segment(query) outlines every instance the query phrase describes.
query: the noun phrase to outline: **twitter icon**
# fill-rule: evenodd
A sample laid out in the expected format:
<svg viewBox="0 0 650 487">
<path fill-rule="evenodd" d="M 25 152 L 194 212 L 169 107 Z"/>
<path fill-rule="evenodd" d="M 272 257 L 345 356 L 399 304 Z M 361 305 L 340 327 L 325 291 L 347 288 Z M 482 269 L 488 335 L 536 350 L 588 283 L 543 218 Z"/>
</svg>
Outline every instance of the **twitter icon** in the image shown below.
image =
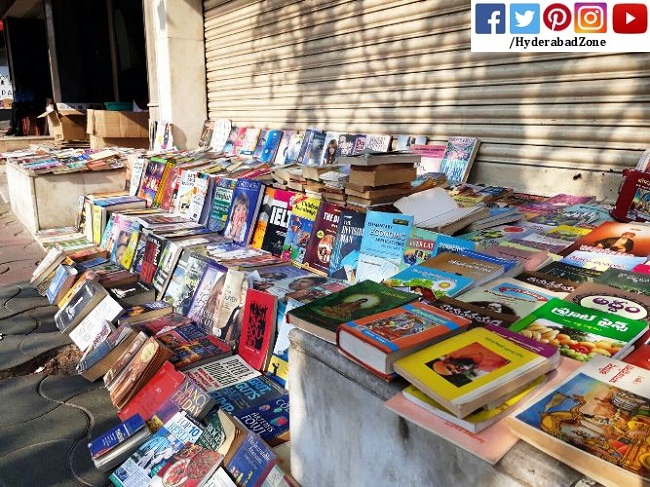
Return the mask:
<svg viewBox="0 0 650 487">
<path fill-rule="evenodd" d="M 540 34 L 540 8 L 539 4 L 526 4 L 514 3 L 510 5 L 510 15 L 509 22 L 511 34 Z"/>
</svg>

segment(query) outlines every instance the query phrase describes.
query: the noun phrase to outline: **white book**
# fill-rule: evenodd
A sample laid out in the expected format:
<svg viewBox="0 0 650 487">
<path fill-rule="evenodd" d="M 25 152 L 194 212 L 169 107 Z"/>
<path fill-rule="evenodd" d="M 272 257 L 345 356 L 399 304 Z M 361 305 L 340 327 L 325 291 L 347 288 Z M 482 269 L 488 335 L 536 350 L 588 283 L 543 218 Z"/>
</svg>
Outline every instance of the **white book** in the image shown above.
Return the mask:
<svg viewBox="0 0 650 487">
<path fill-rule="evenodd" d="M 79 324 L 70 331 L 69 335 L 71 339 L 79 348 L 83 353 L 97 339 L 105 338 L 109 334 L 115 329 L 111 323 L 123 312 L 123 308 L 110 295 L 106 295 L 88 314 Z"/>
<path fill-rule="evenodd" d="M 185 374 L 189 376 L 193 381 L 208 393 L 232 385 L 240 383 L 261 375 L 259 371 L 253 368 L 238 355 L 234 355 L 216 361 L 186 370 Z"/>
</svg>

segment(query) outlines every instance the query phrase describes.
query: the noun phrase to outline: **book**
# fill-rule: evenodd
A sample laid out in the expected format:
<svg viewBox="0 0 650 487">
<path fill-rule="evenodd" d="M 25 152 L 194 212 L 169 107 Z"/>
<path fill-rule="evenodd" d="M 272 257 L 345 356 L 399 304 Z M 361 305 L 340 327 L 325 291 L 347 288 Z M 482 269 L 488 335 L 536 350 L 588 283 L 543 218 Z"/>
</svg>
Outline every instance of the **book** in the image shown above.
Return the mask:
<svg viewBox="0 0 650 487">
<path fill-rule="evenodd" d="M 138 335 L 130 327 L 119 327 L 105 338 L 84 353 L 76 366 L 76 371 L 86 379 L 93 382 L 103 376 L 113 365 L 118 359 L 131 345 Z"/>
<path fill-rule="evenodd" d="M 471 322 L 422 303 L 415 302 L 403 305 L 393 309 L 341 324 L 337 330 L 336 336 L 337 344 L 343 353 L 381 377 L 387 379 L 394 377 L 393 364 L 395 360 L 463 331 Z"/>
<path fill-rule="evenodd" d="M 490 325 L 507 327 L 519 319 L 515 316 L 497 312 L 487 308 L 477 306 L 446 296 L 442 296 L 437 299 L 428 303 L 439 309 L 470 320 L 473 327 L 480 326 Z"/>
<path fill-rule="evenodd" d="M 541 268 L 540 268 L 538 272 L 545 275 L 558 277 L 578 284 L 584 282 L 592 282 L 604 273 L 604 271 L 575 266 L 565 262 L 555 261 L 557 262 L 552 262 Z"/>
<path fill-rule="evenodd" d="M 312 232 L 318 213 L 321 199 L 306 197 L 297 197 L 294 201 L 290 215 L 285 240 L 283 244 L 281 256 L 286 259 L 290 259 L 298 264 L 302 264 L 308 247 Z"/>
<path fill-rule="evenodd" d="M 311 128 L 313 129 L 307 129 L 296 163 L 307 165 L 320 165 L 325 145 L 325 141 L 326 133 L 320 130 Z"/>
<path fill-rule="evenodd" d="M 71 288 L 78 277 L 78 272 L 75 267 L 62 264 L 57 267 L 53 277 L 46 291 L 46 296 L 50 304 L 57 304 L 64 296 L 70 288 Z"/>
<path fill-rule="evenodd" d="M 382 281 L 385 285 L 420 294 L 426 299 L 432 301 L 444 295 L 454 297 L 470 287 L 473 283 L 473 279 L 432 268 L 425 267 L 418 265 L 412 265 L 389 278 Z"/>
<path fill-rule="evenodd" d="M 191 323 L 191 320 L 185 316 L 172 312 L 160 317 L 147 320 L 140 320 L 136 322 L 132 320 L 127 320 L 123 322 L 121 319 L 119 324 L 128 323 L 128 326 L 135 330 L 144 332 L 149 336 L 156 336 L 178 327 Z"/>
<path fill-rule="evenodd" d="M 289 394 L 286 392 L 279 397 L 267 399 L 260 404 L 235 412 L 233 416 L 252 432 L 258 435 L 267 443 L 272 446 L 276 445 L 284 441 L 282 436 L 288 433 L 290 425 L 289 410 Z"/>
<path fill-rule="evenodd" d="M 114 287 L 108 290 L 108 293 L 124 307 L 128 307 L 155 301 L 155 290 L 139 281 L 135 283 Z"/>
<path fill-rule="evenodd" d="M 272 399 L 278 398 L 286 394 L 286 390 L 275 382 L 266 376 L 260 375 L 260 376 L 211 392 L 210 395 L 215 401 L 220 410 L 233 414 L 238 412 L 267 402 Z"/>
<path fill-rule="evenodd" d="M 95 282 L 87 279 L 84 283 L 70 299 L 68 303 L 57 311 L 54 317 L 55 323 L 59 331 L 63 332 L 72 330 L 91 312 L 94 307 L 102 301 L 107 294 L 106 290 Z"/>
<path fill-rule="evenodd" d="M 550 259 L 548 252 L 544 250 L 536 250 L 534 249 L 528 250 L 505 246 L 497 244 L 489 247 L 484 250 L 486 254 L 508 259 L 513 259 L 521 261 L 525 270 L 528 271 L 534 271 L 543 266 L 549 263 Z"/>
<path fill-rule="evenodd" d="M 414 220 L 410 215 L 406 215 L 377 211 L 369 211 L 366 216 L 364 231 L 364 237 L 361 242 L 358 265 L 356 272 L 356 281 L 371 280 L 379 282 L 397 273 L 403 257 L 403 250 Z"/>
<path fill-rule="evenodd" d="M 646 384 L 650 379 L 649 371 L 613 359 L 601 356 L 582 366 L 553 389 L 518 414 L 506 420 L 508 425 L 516 435 L 560 461 L 568 464 L 593 479 L 606 485 L 642 486 L 648 483 L 650 476 L 643 460 L 649 439 L 647 423 L 643 416 L 649 402 Z"/>
<path fill-rule="evenodd" d="M 557 297 L 564 298 L 565 295 L 574 291 L 578 285 L 574 282 L 551 275 L 538 272 L 526 272 L 526 271 L 513 277 L 514 279 L 547 291 Z"/>
<path fill-rule="evenodd" d="M 589 361 L 598 355 L 610 356 L 616 358 L 622 356 L 632 345 L 634 341 L 648 329 L 648 325 L 645 321 L 634 320 L 595 309 L 586 308 L 575 303 L 552 298 L 550 301 L 511 325 L 509 329 L 523 334 L 538 341 L 545 340 L 545 342 L 559 348 L 561 354 L 570 358 L 583 362 Z"/>
<path fill-rule="evenodd" d="M 339 223 L 337 227 L 328 273 L 329 277 L 345 280 L 351 283 L 356 283 L 356 271 L 358 264 L 358 259 L 365 223 L 366 214 L 347 208 L 342 208 L 339 217 Z"/>
<path fill-rule="evenodd" d="M 98 469 L 105 472 L 110 470 L 123 462 L 143 443 L 151 436 L 151 432 L 142 418 L 136 414 L 126 419 L 114 427 L 103 433 L 88 443 L 88 448 L 93 462 Z"/>
<path fill-rule="evenodd" d="M 413 265 L 419 264 L 435 255 L 434 250 L 436 247 L 436 240 L 442 234 L 412 226 L 404 247 L 403 258 L 398 269 L 403 270 Z"/>
<path fill-rule="evenodd" d="M 261 371 L 266 370 L 272 351 L 273 342 L 276 330 L 276 298 L 268 293 L 249 288 L 246 293 L 242 324 L 241 337 L 238 349 L 238 354 L 252 367 Z"/>
<path fill-rule="evenodd" d="M 639 257 L 632 255 L 617 252 L 607 253 L 596 252 L 587 250 L 577 250 L 572 252 L 560 260 L 560 262 L 569 264 L 577 267 L 581 267 L 589 269 L 594 269 L 603 272 L 610 268 L 626 270 L 631 270 L 636 266 L 645 262 L 646 257 Z"/>
<path fill-rule="evenodd" d="M 236 484 L 243 485 L 258 486 L 262 487 L 264 480 L 275 464 L 275 455 L 268 444 L 261 439 L 258 435 L 248 430 L 242 425 L 242 433 L 236 439 L 224 460 L 224 466 L 233 479 L 234 477 Z"/>
<path fill-rule="evenodd" d="M 228 269 L 216 263 L 209 263 L 205 269 L 193 295 L 189 309 L 187 313 L 187 317 L 199 324 L 208 332 L 212 332 L 215 322 L 216 316 L 221 300 L 222 293 Z"/>
<path fill-rule="evenodd" d="M 489 281 L 503 274 L 505 271 L 504 266 L 472 257 L 448 252 L 444 252 L 420 263 L 421 267 L 439 270 L 471 279 L 475 285 L 479 285 Z"/>
<path fill-rule="evenodd" d="M 252 236 L 255 224 L 263 197 L 264 191 L 264 185 L 259 181 L 243 178 L 239 178 L 234 189 L 232 202 L 224 232 L 224 236 L 232 239 L 234 243 L 248 244 Z"/>
<path fill-rule="evenodd" d="M 477 138 L 471 137 L 450 137 L 447 141 L 447 143 L 440 167 L 440 171 L 446 174 L 448 180 L 453 184 L 464 183 L 467 181 L 470 171 L 479 149 L 480 142 Z"/>
<path fill-rule="evenodd" d="M 474 328 L 397 360 L 394 364 L 395 371 L 452 413 L 461 418 L 466 417 L 477 409 L 506 394 L 515 390 L 556 367 L 559 357 L 557 350 L 550 346 L 541 347 L 534 351 L 496 333 L 483 328 Z"/>
<path fill-rule="evenodd" d="M 237 179 L 222 177 L 215 184 L 213 198 L 211 204 L 207 227 L 214 231 L 219 232 L 225 229 L 234 191 Z"/>
<path fill-rule="evenodd" d="M 342 208 L 340 206 L 327 202 L 323 202 L 319 207 L 318 212 L 306 252 L 304 260 L 304 267 L 312 272 L 324 276 L 328 276 L 331 258 L 334 245 Z"/>
<path fill-rule="evenodd" d="M 253 368 L 243 359 L 238 355 L 234 355 L 216 361 L 186 370 L 185 373 L 198 385 L 205 391 L 209 393 L 250 379 L 261 375 L 259 371 Z"/>
<path fill-rule="evenodd" d="M 176 312 L 186 315 L 189 311 L 194 292 L 204 272 L 208 265 L 208 261 L 200 255 L 192 252 L 188 249 L 183 250 L 164 293 L 162 299 L 173 306 Z"/>
<path fill-rule="evenodd" d="M 224 342 L 218 338 L 209 334 L 200 326 L 192 323 L 186 325 L 182 325 L 166 332 L 157 335 L 158 340 L 170 349 L 173 354 L 169 360 L 178 370 L 183 370 L 222 358 L 232 354 L 232 349 Z"/>
<path fill-rule="evenodd" d="M 153 301 L 125 308 L 123 313 L 120 318 L 119 324 L 127 322 L 131 325 L 146 321 L 163 317 L 172 313 L 173 309 L 169 304 L 163 301 Z"/>
<path fill-rule="evenodd" d="M 387 164 L 395 164 L 414 165 L 420 163 L 420 158 L 419 154 L 404 152 L 380 152 L 373 151 L 349 156 L 343 155 L 338 157 L 338 163 L 343 165 L 362 166 L 381 166 Z"/>
<path fill-rule="evenodd" d="M 258 219 L 253 236 L 251 244 L 253 247 L 265 250 L 276 256 L 282 255 L 282 248 L 285 241 L 290 218 L 294 202 L 300 199 L 295 192 L 270 187 L 266 187 L 265 193 Z"/>
<path fill-rule="evenodd" d="M 245 272 L 229 269 L 226 275 L 221 292 L 222 294 L 220 301 L 216 309 L 215 319 L 213 325 L 212 333 L 228 343 L 233 349 L 236 352 L 241 334 L 243 308 L 245 301 L 246 291 L 251 285 L 250 280 Z"/>
<path fill-rule="evenodd" d="M 645 257 L 650 254 L 650 226 L 635 222 L 625 223 L 613 222 L 609 221 L 601 224 L 586 235 L 582 236 L 571 245 L 561 252 L 561 255 L 568 256 L 575 251 L 585 251 L 612 254 L 625 254 L 640 257 Z"/>
<path fill-rule="evenodd" d="M 200 446 L 195 444 L 186 444 L 180 451 L 172 455 L 165 465 L 157 472 L 156 477 L 151 485 L 155 486 L 159 485 L 164 486 L 181 485 L 185 487 L 200 487 L 205 486 L 207 481 L 221 464 L 224 456 L 222 454 Z"/>
<path fill-rule="evenodd" d="M 123 308 L 109 295 L 105 295 L 103 299 L 84 317 L 78 325 L 73 328 L 67 327 L 64 331 L 76 345 L 83 352 L 95 343 L 100 341 L 107 337 L 115 329 L 111 324 L 123 312 Z"/>
<path fill-rule="evenodd" d="M 162 181 L 165 170 L 167 166 L 166 162 L 159 160 L 150 159 L 145 169 L 137 196 L 146 200 L 147 204 L 147 207 L 152 207 L 153 202 Z"/>
<path fill-rule="evenodd" d="M 650 323 L 650 297 L 643 295 L 615 288 L 605 284 L 595 283 L 583 283 L 563 299 L 569 301 L 587 308 L 595 309 L 634 320 L 642 320 Z"/>
<path fill-rule="evenodd" d="M 630 271 L 610 268 L 599 276 L 595 278 L 593 282 L 600 283 L 630 292 L 642 294 L 650 297 L 650 276 Z"/>
<path fill-rule="evenodd" d="M 336 343 L 336 328 L 342 323 L 355 320 L 400 306 L 416 299 L 418 295 L 391 288 L 368 280 L 359 282 L 340 291 L 328 295 L 292 310 L 288 314 L 288 322 L 331 343 Z"/>
</svg>

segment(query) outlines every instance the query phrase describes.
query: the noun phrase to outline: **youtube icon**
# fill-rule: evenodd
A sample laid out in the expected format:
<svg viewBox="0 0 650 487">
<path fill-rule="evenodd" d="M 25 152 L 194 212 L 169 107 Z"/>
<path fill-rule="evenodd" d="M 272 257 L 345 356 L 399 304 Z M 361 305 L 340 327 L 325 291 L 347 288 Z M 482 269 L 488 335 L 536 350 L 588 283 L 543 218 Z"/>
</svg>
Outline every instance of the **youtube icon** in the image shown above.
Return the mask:
<svg viewBox="0 0 650 487">
<path fill-rule="evenodd" d="M 613 7 L 612 23 L 614 32 L 624 34 L 641 34 L 647 32 L 648 16 L 646 4 L 626 3 L 624 4 L 615 4 Z"/>
</svg>

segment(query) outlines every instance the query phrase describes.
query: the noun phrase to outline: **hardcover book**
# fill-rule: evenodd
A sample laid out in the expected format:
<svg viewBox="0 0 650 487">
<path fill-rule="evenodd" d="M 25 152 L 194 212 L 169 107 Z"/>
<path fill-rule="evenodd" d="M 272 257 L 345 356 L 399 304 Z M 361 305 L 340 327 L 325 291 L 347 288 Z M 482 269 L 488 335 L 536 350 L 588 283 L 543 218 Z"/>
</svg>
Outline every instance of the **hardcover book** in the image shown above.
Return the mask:
<svg viewBox="0 0 650 487">
<path fill-rule="evenodd" d="M 305 255 L 311 236 L 321 202 L 320 199 L 303 196 L 295 198 L 289 219 L 289 223 L 282 249 L 282 257 L 293 261 L 298 264 L 302 264 L 304 260 Z"/>
<path fill-rule="evenodd" d="M 304 267 L 315 273 L 323 276 L 327 276 L 329 272 L 330 262 L 341 213 L 342 207 L 328 202 L 323 202 L 320 206 L 318 212 L 306 252 L 304 263 Z"/>
<path fill-rule="evenodd" d="M 329 276 L 337 279 L 346 280 L 351 283 L 356 283 L 356 271 L 358 264 L 358 259 L 365 223 L 366 214 L 347 208 L 343 208 L 339 216 L 339 223 L 336 233 L 330 261 Z"/>
<path fill-rule="evenodd" d="M 288 322 L 331 343 L 335 343 L 337 326 L 345 322 L 356 320 L 367 316 L 391 309 L 417 299 L 418 295 L 390 288 L 372 281 L 363 281 L 344 289 L 292 310 L 288 314 Z"/>
<path fill-rule="evenodd" d="M 556 367 L 557 361 L 550 359 L 558 354 L 552 347 L 541 348 L 536 351 L 530 350 L 492 331 L 482 328 L 475 328 L 423 349 L 415 353 L 397 360 L 394 365 L 395 371 L 456 416 L 463 418 L 479 408 L 504 395 L 515 390 Z"/>
<path fill-rule="evenodd" d="M 607 485 L 641 486 L 650 482 L 650 476 L 646 461 L 650 436 L 644 414 L 650 405 L 647 386 L 650 376 L 649 371 L 610 358 L 599 356 L 589 363 L 582 366 L 556 387 L 516 416 L 507 419 L 508 426 L 521 438 L 560 461 L 564 462 L 597 481 Z"/>
<path fill-rule="evenodd" d="M 343 353 L 385 379 L 391 378 L 394 373 L 393 364 L 395 360 L 461 332 L 468 327 L 470 321 L 432 307 L 426 304 L 416 302 L 341 324 L 337 330 L 337 344 Z"/>
<path fill-rule="evenodd" d="M 390 213 L 378 211 L 369 211 L 366 216 L 364 231 L 364 237 L 361 242 L 358 265 L 356 275 L 357 281 L 369 280 L 380 282 L 384 279 L 392 276 L 398 272 L 400 263 L 403 259 L 404 246 L 409 235 L 414 219 L 409 215 Z"/>
<path fill-rule="evenodd" d="M 588 361 L 599 355 L 617 358 L 625 353 L 637 338 L 643 334 L 648 328 L 648 324 L 643 321 L 631 319 L 595 309 L 589 309 L 574 303 L 557 299 L 553 299 L 548 302 L 510 326 L 510 330 L 521 333 L 538 341 L 544 340 L 548 343 L 559 348 L 561 354 L 570 358 L 583 362 Z"/>
</svg>

